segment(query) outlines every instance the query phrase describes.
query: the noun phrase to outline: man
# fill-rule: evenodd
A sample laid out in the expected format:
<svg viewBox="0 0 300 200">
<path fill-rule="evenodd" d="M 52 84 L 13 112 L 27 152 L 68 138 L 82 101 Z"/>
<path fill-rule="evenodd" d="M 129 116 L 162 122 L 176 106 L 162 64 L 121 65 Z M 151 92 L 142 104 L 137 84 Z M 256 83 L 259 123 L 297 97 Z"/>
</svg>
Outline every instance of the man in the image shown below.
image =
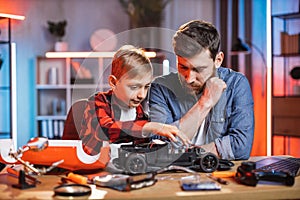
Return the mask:
<svg viewBox="0 0 300 200">
<path fill-rule="evenodd" d="M 220 41 L 220 37 L 218 32 L 214 26 L 210 23 L 198 20 L 193 20 L 181 26 L 175 34 L 173 38 L 173 46 L 177 59 L 177 65 L 178 73 L 172 73 L 155 79 L 151 86 L 149 99 L 150 113 L 151 121 L 159 122 L 176 125 L 191 141 L 193 144 L 201 146 L 207 151 L 214 153 L 221 158 L 231 160 L 248 159 L 252 148 L 254 124 L 253 99 L 249 83 L 245 76 L 228 68 L 220 67 L 222 63 L 224 56 L 223 52 L 219 51 Z"/>
</svg>

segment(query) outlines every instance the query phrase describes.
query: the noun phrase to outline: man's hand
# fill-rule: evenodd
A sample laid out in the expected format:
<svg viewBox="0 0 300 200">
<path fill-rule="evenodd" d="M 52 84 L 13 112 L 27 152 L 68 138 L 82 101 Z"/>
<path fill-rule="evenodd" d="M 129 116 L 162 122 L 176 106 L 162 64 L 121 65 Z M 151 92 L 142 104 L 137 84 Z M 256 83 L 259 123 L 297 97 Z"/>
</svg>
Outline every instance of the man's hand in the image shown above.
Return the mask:
<svg viewBox="0 0 300 200">
<path fill-rule="evenodd" d="M 217 103 L 221 96 L 223 92 L 226 88 L 227 86 L 225 82 L 221 79 L 217 77 L 212 77 L 207 81 L 203 92 L 203 96 L 200 98 L 199 103 L 206 106 L 211 107 L 212 107 Z"/>
<path fill-rule="evenodd" d="M 220 158 L 220 154 L 219 156 L 216 146 L 214 142 L 211 143 L 203 145 L 201 145 L 201 149 L 202 147 L 206 152 L 210 152 L 214 154 L 218 157 Z"/>
<path fill-rule="evenodd" d="M 173 142 L 178 142 L 178 139 L 175 137 L 178 137 L 182 142 L 184 146 L 188 146 L 192 143 L 190 141 L 185 134 L 180 131 L 177 127 L 172 125 L 155 122 L 149 122 L 145 124 L 143 128 L 143 132 L 145 131 L 147 132 L 151 132 L 157 135 L 163 136 L 169 139 Z"/>
</svg>

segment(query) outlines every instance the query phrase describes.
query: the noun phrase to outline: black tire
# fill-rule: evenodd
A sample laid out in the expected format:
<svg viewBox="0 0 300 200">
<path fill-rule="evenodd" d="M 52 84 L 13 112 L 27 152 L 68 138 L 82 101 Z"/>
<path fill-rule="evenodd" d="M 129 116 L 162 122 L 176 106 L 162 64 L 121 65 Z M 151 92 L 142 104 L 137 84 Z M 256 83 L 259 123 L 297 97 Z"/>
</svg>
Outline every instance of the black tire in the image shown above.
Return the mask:
<svg viewBox="0 0 300 200">
<path fill-rule="evenodd" d="M 125 165 L 126 171 L 126 172 L 132 174 L 138 174 L 145 173 L 146 171 L 147 164 L 146 163 L 144 156 L 140 154 L 132 154 L 127 157 Z"/>
<path fill-rule="evenodd" d="M 207 153 L 202 155 L 200 161 L 199 160 L 200 169 L 204 172 L 210 173 L 215 171 L 218 167 L 219 163 L 219 161 L 215 154 L 209 153 Z"/>
</svg>

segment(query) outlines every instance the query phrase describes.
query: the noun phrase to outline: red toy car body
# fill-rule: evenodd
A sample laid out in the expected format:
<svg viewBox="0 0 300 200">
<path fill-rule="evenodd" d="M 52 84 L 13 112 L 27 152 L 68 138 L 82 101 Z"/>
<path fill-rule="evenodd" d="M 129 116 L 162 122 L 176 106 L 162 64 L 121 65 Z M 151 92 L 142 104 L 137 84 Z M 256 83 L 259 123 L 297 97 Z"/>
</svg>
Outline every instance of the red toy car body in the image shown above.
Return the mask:
<svg viewBox="0 0 300 200">
<path fill-rule="evenodd" d="M 104 145 L 101 149 L 100 153 L 96 155 L 92 156 L 85 153 L 83 149 L 81 140 L 48 140 L 48 147 L 41 151 L 26 151 L 21 155 L 21 159 L 35 165 L 51 166 L 54 163 L 63 160 L 63 162 L 57 166 L 61 168 L 72 171 L 76 171 L 85 170 L 85 171 L 92 170 L 99 170 L 105 168 L 110 159 L 110 149 L 109 144 L 104 143 Z M 0 162 L 3 162 L 7 164 L 14 164 L 19 162 L 9 155 L 11 147 L 11 141 L 4 139 L 0 141 Z"/>
</svg>

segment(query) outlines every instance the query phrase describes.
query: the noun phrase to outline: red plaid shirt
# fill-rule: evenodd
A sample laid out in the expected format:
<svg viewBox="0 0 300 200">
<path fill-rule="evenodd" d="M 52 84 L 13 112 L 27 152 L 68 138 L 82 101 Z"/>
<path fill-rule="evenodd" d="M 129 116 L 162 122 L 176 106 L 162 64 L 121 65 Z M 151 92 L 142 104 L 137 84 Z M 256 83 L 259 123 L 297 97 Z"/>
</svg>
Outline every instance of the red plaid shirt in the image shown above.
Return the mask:
<svg viewBox="0 0 300 200">
<path fill-rule="evenodd" d="M 133 141 L 138 142 L 145 141 L 145 138 L 142 137 L 142 129 L 144 125 L 148 122 L 148 117 L 144 112 L 142 107 L 140 104 L 136 109 L 136 119 L 133 121 L 128 121 L 122 122 L 117 120 L 120 114 L 120 109 L 117 105 L 112 103 L 112 89 L 107 92 L 100 92 L 90 97 L 86 108 L 84 112 L 81 127 L 80 137 L 83 142 L 85 152 L 89 154 L 94 155 L 99 153 L 104 141 L 108 141 L 112 143 L 130 142 Z"/>
</svg>

